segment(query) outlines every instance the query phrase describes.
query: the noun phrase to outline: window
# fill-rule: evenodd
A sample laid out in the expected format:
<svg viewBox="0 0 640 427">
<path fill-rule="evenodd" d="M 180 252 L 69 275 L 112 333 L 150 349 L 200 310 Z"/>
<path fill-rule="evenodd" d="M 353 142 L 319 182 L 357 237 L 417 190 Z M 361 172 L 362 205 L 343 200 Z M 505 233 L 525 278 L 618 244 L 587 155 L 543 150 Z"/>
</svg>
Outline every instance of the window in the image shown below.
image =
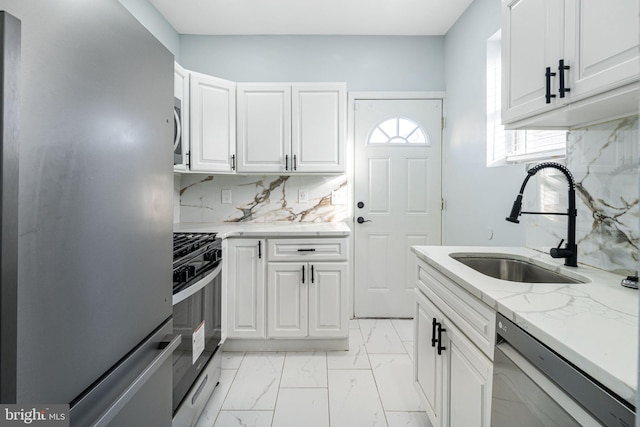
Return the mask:
<svg viewBox="0 0 640 427">
<path fill-rule="evenodd" d="M 566 154 L 566 146 L 567 132 L 551 130 L 505 130 L 501 123 L 501 31 L 497 31 L 487 42 L 487 166 L 497 166 L 511 163 L 528 162 L 564 158 Z"/>
<path fill-rule="evenodd" d="M 420 144 L 429 145 L 428 137 L 425 132 L 420 126 L 410 119 L 402 117 L 395 117 L 385 120 L 374 127 L 369 136 L 368 140 L 368 144 L 408 144 L 415 145 Z"/>
</svg>

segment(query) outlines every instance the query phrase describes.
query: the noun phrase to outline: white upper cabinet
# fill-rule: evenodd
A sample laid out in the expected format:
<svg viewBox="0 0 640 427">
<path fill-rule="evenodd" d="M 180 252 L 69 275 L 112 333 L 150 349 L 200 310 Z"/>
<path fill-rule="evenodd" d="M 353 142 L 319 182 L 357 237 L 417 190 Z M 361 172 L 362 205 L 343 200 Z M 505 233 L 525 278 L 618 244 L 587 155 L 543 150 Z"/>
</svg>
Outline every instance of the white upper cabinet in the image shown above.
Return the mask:
<svg viewBox="0 0 640 427">
<path fill-rule="evenodd" d="M 622 116 L 638 114 L 638 83 L 640 70 L 638 32 L 638 4 L 636 0 L 522 0 L 502 0 L 502 122 L 512 128 L 568 128 Z"/>
<path fill-rule="evenodd" d="M 275 173 L 338 173 L 345 171 L 346 100 L 346 85 L 341 83 L 280 84 L 273 83 L 238 84 L 238 172 Z"/>
<path fill-rule="evenodd" d="M 502 117 L 504 122 L 556 108 L 557 101 L 546 103 L 546 68 L 549 67 L 550 72 L 556 72 L 557 61 L 564 56 L 562 39 L 564 31 L 564 0 L 511 0 L 503 3 L 502 48 L 502 80 L 503 90 Z M 554 98 L 557 91 L 557 80 L 550 77 L 550 93 Z"/>
<path fill-rule="evenodd" d="M 292 89 L 292 145 L 293 167 L 294 171 L 303 172 L 342 172 L 346 171 L 345 164 L 346 105 L 346 85 L 342 84 L 293 84 Z"/>
<path fill-rule="evenodd" d="M 286 84 L 263 84 L 238 84 L 237 95 L 238 168 L 238 172 L 281 172 L 287 170 L 291 165 L 291 86 Z"/>
<path fill-rule="evenodd" d="M 174 63 L 174 97 L 176 101 L 176 105 L 174 105 L 174 114 L 178 117 L 174 117 L 175 122 L 174 143 L 174 155 L 179 154 L 181 158 L 177 163 L 174 156 L 174 170 L 181 171 L 188 169 L 188 162 L 187 164 L 189 145 L 189 72 L 177 63 Z"/>
<path fill-rule="evenodd" d="M 567 36 L 565 40 L 568 61 L 573 67 L 569 72 L 572 77 L 571 98 L 579 99 L 637 81 L 640 70 L 639 63 L 639 25 L 638 21 L 639 5 L 637 0 L 573 0 L 567 3 Z"/>
<path fill-rule="evenodd" d="M 236 98 L 236 83 L 191 71 L 190 82 L 190 114 L 191 118 L 190 139 L 191 146 L 190 167 L 192 171 L 227 173 L 233 173 L 236 167 L 236 130 L 235 126 Z"/>
</svg>

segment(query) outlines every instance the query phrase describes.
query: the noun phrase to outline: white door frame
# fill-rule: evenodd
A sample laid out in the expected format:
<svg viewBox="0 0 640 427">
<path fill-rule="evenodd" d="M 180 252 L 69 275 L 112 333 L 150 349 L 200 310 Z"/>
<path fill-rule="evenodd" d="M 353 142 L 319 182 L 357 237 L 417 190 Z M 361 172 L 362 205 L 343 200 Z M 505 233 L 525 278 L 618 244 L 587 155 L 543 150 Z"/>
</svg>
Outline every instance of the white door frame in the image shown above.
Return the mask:
<svg viewBox="0 0 640 427">
<path fill-rule="evenodd" d="M 409 92 L 399 91 L 362 91 L 360 92 L 348 92 L 347 135 L 347 172 L 347 183 L 350 190 L 348 194 L 348 215 L 350 219 L 351 237 L 350 259 L 355 262 L 354 226 L 355 222 L 354 210 L 355 190 L 355 184 L 354 180 L 355 174 L 355 103 L 359 100 L 400 100 L 423 99 L 440 99 L 443 103 L 443 120 L 444 118 L 445 91 L 413 91 Z M 355 312 L 355 267 L 352 265 L 349 295 L 350 318 L 354 318 Z M 441 175 L 444 175 L 444 157 L 445 147 L 444 130 L 442 136 L 441 165 Z M 443 210 L 441 210 L 441 231 L 443 237 L 444 231 Z"/>
</svg>

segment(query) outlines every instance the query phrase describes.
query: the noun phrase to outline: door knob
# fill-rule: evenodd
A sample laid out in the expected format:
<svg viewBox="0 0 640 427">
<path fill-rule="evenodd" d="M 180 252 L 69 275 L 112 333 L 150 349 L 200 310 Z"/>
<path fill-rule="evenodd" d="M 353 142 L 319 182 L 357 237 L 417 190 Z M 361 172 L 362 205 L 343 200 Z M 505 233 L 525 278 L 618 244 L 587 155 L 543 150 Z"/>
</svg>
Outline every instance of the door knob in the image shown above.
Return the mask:
<svg viewBox="0 0 640 427">
<path fill-rule="evenodd" d="M 358 217 L 357 220 L 358 223 L 361 224 L 365 222 L 373 222 L 370 220 L 366 220 L 362 217 Z"/>
</svg>

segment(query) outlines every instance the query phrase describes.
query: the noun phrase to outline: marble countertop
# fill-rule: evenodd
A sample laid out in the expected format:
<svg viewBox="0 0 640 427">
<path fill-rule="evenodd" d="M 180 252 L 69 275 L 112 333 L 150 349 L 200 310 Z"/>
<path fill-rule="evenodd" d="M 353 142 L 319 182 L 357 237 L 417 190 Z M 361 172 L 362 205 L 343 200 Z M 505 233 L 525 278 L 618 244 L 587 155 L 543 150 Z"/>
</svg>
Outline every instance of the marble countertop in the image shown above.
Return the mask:
<svg viewBox="0 0 640 427">
<path fill-rule="evenodd" d="M 420 258 L 506 317 L 626 400 L 635 406 L 636 402 L 638 362 L 639 299 L 637 290 L 622 287 L 619 282 L 624 277 L 582 265 L 576 268 L 565 267 L 562 260 L 554 260 L 548 254 L 525 248 L 501 247 L 471 247 L 413 246 L 413 251 Z M 450 257 L 453 253 L 482 253 L 507 254 L 529 259 L 533 263 L 575 278 L 581 278 L 588 283 L 566 284 L 535 284 L 506 281 L 492 278 L 476 271 Z"/>
<path fill-rule="evenodd" d="M 339 237 L 351 235 L 351 230 L 347 224 L 342 222 L 308 223 L 275 222 L 273 223 L 183 223 L 174 224 L 174 232 L 216 232 L 220 238 L 241 237 Z"/>
</svg>

